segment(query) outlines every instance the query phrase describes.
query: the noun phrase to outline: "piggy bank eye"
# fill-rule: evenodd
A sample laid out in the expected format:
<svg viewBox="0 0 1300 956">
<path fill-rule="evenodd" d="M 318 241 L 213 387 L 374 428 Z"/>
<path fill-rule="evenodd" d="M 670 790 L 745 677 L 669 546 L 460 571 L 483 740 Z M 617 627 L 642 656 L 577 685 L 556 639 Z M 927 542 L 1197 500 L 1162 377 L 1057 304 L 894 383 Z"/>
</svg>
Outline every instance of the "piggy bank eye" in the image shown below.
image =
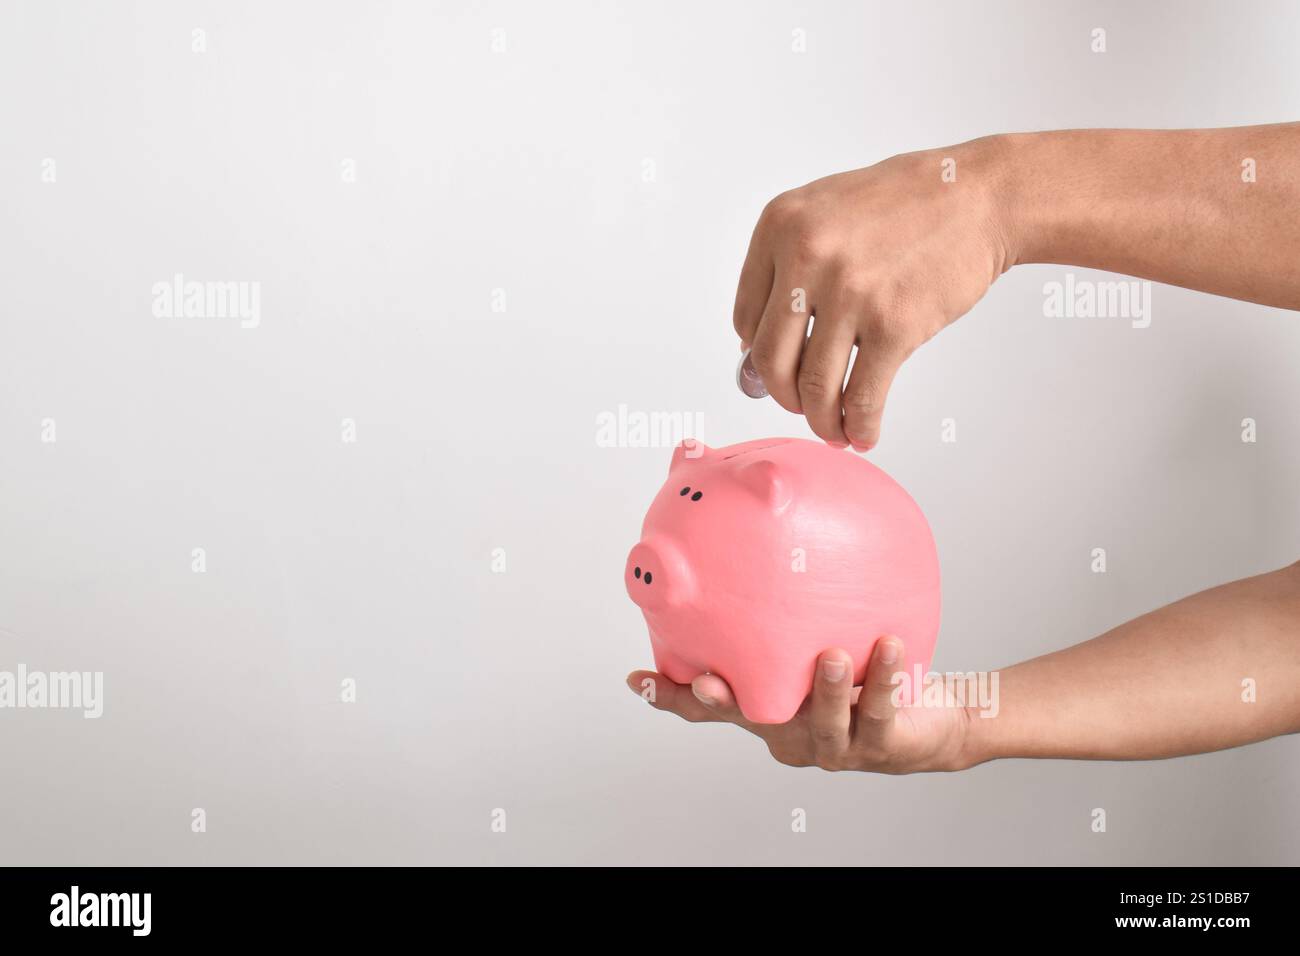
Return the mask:
<svg viewBox="0 0 1300 956">
<path fill-rule="evenodd" d="M 685 496 L 690 493 L 690 487 L 686 486 L 681 489 L 679 493 L 680 496 Z"/>
<path fill-rule="evenodd" d="M 696 491 L 691 497 L 691 501 L 699 501 L 702 497 L 702 491 Z"/>
</svg>

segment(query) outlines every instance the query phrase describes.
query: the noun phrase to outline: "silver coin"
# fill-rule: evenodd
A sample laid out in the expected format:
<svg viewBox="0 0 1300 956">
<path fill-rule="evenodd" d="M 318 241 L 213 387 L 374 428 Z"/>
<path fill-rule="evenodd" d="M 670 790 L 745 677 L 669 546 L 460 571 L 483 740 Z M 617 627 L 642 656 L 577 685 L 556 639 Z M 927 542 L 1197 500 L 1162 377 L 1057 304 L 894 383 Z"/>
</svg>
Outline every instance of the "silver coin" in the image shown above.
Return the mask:
<svg viewBox="0 0 1300 956">
<path fill-rule="evenodd" d="M 768 396 L 768 392 L 752 363 L 750 356 L 751 350 L 747 348 L 743 353 L 736 372 L 736 379 L 738 387 L 746 396 L 756 399 L 761 399 Z"/>
</svg>

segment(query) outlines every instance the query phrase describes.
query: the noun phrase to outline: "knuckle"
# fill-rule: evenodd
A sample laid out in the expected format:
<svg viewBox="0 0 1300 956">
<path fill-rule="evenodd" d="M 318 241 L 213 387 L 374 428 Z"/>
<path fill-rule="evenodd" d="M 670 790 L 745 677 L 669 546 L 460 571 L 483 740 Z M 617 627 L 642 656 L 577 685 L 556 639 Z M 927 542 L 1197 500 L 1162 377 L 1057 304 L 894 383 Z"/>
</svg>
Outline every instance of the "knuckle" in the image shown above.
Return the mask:
<svg viewBox="0 0 1300 956">
<path fill-rule="evenodd" d="M 811 763 L 806 754 L 790 750 L 784 747 L 769 745 L 769 751 L 771 755 L 777 762 L 789 767 L 808 767 Z"/>
<path fill-rule="evenodd" d="M 783 232 L 803 219 L 803 204 L 795 191 L 791 190 L 779 194 L 767 203 L 760 217 L 760 226 L 776 232 Z"/>
<path fill-rule="evenodd" d="M 880 320 L 887 324 L 896 319 L 905 319 L 922 310 L 923 295 L 918 290 L 917 281 L 906 275 L 900 275 L 897 271 L 874 272 L 857 280 L 860 284 L 857 293 L 860 303 L 869 310 L 873 318 Z M 907 324 L 894 322 L 895 326 Z"/>
<path fill-rule="evenodd" d="M 798 376 L 798 389 L 801 397 L 806 401 L 824 400 L 839 391 L 829 374 L 823 368 L 806 366 L 801 367 Z"/>
<path fill-rule="evenodd" d="M 896 684 L 895 677 L 901 670 L 901 665 L 897 662 L 892 665 L 881 665 L 872 682 L 882 697 L 888 700 Z"/>
<path fill-rule="evenodd" d="M 839 261 L 840 253 L 836 234 L 821 223 L 807 200 L 796 190 L 776 196 L 764 210 L 759 227 L 764 233 L 766 239 L 774 242 L 799 271 L 806 271 L 808 267 L 825 265 Z"/>
<path fill-rule="evenodd" d="M 845 412 L 849 414 L 864 417 L 871 417 L 880 407 L 880 387 L 878 382 L 870 381 L 859 385 L 846 391 L 843 401 Z"/>
<path fill-rule="evenodd" d="M 843 739 L 844 734 L 841 728 L 835 727 L 822 727 L 813 727 L 812 735 L 815 741 L 822 744 L 833 743 Z"/>
<path fill-rule="evenodd" d="M 872 726 L 881 726 L 891 721 L 893 717 L 892 712 L 884 712 L 883 708 L 873 705 L 862 712 L 860 716 L 862 721 Z"/>
<path fill-rule="evenodd" d="M 870 306 L 869 317 L 861 336 L 871 347 L 893 351 L 904 345 L 911 336 L 910 324 L 905 313 L 895 308 L 875 306 Z"/>
<path fill-rule="evenodd" d="M 793 262 L 805 269 L 811 266 L 819 266 L 831 263 L 837 256 L 836 244 L 833 237 L 823 230 L 809 224 L 797 223 L 789 227 L 789 250 Z"/>
<path fill-rule="evenodd" d="M 848 269 L 837 269 L 835 287 L 835 303 L 839 311 L 852 312 L 860 311 L 872 301 L 874 293 L 873 286 L 867 277 Z"/>
</svg>

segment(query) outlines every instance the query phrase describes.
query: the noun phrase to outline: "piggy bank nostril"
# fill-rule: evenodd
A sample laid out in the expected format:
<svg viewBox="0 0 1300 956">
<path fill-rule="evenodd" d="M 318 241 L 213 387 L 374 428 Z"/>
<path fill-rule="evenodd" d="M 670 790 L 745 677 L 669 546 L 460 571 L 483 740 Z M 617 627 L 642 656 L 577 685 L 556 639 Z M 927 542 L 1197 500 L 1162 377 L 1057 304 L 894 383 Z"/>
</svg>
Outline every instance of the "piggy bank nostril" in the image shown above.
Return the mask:
<svg viewBox="0 0 1300 956">
<path fill-rule="evenodd" d="M 652 576 L 651 572 L 647 571 L 644 577 L 645 582 L 648 586 L 652 581 Z"/>
<path fill-rule="evenodd" d="M 640 579 L 642 574 L 641 569 L 638 565 L 634 570 L 634 576 L 638 579 Z"/>
</svg>

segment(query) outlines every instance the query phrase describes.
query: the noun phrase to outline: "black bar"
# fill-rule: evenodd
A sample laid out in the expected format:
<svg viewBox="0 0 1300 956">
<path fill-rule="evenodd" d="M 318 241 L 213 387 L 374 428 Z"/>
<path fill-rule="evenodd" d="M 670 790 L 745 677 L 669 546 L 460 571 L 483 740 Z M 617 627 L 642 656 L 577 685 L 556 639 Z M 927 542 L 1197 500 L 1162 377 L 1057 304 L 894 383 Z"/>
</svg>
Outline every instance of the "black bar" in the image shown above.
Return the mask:
<svg viewBox="0 0 1300 956">
<path fill-rule="evenodd" d="M 1296 870 L 1255 868 L 816 869 L 156 868 L 0 868 L 0 925 L 8 942 L 183 942 L 318 941 L 323 944 L 393 942 L 463 929 L 482 942 L 516 939 L 527 945 L 555 933 L 607 941 L 609 946 L 679 944 L 694 939 L 701 945 L 731 945 L 745 936 L 773 942 L 788 931 L 811 943 L 818 935 L 835 934 L 839 945 L 878 940 L 1045 940 L 1107 937 L 1174 943 L 1206 938 L 1231 945 L 1257 934 L 1281 934 L 1294 927 Z M 115 926 L 70 925 L 75 886 L 79 921 L 116 922 Z"/>
</svg>

